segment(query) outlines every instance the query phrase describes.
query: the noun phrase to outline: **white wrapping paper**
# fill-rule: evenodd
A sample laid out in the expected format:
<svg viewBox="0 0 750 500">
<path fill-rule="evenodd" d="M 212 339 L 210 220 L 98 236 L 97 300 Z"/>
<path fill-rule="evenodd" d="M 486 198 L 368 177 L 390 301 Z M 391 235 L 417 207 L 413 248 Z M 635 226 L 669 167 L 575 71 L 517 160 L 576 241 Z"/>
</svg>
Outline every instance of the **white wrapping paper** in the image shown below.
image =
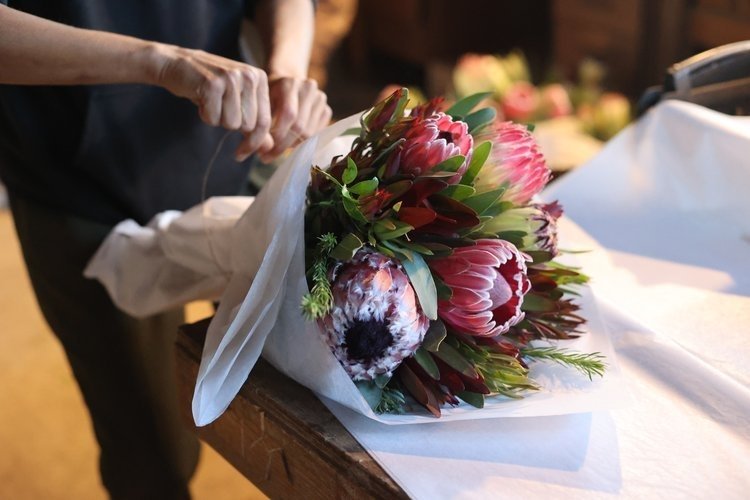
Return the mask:
<svg viewBox="0 0 750 500">
<path fill-rule="evenodd" d="M 750 196 L 750 119 L 730 117 L 690 104 L 667 101 L 609 143 L 596 159 L 553 184 L 543 197 L 560 200 L 579 228 L 562 219 L 562 246 L 593 249 L 578 258 L 592 278 L 592 292 L 603 300 L 602 311 L 624 376 L 633 395 L 633 403 L 625 408 L 554 417 L 442 423 L 432 426 L 405 426 L 389 429 L 335 405 L 329 406 L 353 435 L 413 499 L 527 498 L 746 499 L 750 490 L 750 295 Z"/>
<path fill-rule="evenodd" d="M 220 416 L 238 392 L 262 352 L 265 358 L 282 372 L 326 398 L 379 422 L 391 424 L 433 423 L 439 421 L 421 409 L 406 415 L 376 415 L 324 342 L 316 324 L 303 319 L 300 308 L 301 298 L 307 291 L 304 268 L 304 211 L 311 164 L 327 165 L 333 156 L 348 153 L 353 137 L 339 137 L 343 131 L 358 123 L 357 115 L 336 124 L 301 145 L 280 167 L 255 200 L 217 197 L 183 214 L 172 212 L 158 215 L 148 227 L 140 228 L 131 220 L 118 225 L 89 264 L 86 276 L 101 280 L 118 306 L 137 316 L 152 314 L 192 299 L 220 297 L 220 305 L 209 327 L 193 399 L 193 415 L 197 425 L 204 426 Z M 543 387 L 520 401 L 491 397 L 480 411 L 466 404 L 444 410 L 440 421 L 486 418 L 555 415 L 613 408 L 627 402 L 611 346 L 592 296 L 584 292 L 584 314 L 589 320 L 586 335 L 564 346 L 584 352 L 599 352 L 606 356 L 609 367 L 605 378 L 592 381 L 574 370 L 552 365 L 534 365 L 533 374 Z"/>
</svg>

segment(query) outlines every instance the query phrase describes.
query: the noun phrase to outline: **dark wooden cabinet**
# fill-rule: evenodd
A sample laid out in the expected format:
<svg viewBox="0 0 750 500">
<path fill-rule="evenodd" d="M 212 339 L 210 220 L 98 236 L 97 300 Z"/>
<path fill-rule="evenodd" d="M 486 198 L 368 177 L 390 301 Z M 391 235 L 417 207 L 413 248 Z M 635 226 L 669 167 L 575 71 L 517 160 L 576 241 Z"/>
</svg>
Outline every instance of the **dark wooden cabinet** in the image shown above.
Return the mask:
<svg viewBox="0 0 750 500">
<path fill-rule="evenodd" d="M 603 62 L 609 69 L 608 86 L 637 97 L 646 87 L 660 82 L 668 66 L 698 52 L 721 45 L 750 38 L 750 0 L 554 0 L 552 4 L 553 55 L 556 65 L 567 77 L 572 78 L 581 59 L 589 55 Z"/>
</svg>

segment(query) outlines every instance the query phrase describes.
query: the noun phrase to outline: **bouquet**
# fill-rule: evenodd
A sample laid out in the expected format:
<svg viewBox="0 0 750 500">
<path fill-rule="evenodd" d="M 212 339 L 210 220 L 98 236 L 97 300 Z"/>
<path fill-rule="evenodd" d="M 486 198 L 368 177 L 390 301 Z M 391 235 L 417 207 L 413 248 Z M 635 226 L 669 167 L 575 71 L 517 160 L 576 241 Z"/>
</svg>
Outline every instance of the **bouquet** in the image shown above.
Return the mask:
<svg viewBox="0 0 750 500">
<path fill-rule="evenodd" d="M 442 100 L 433 100 L 406 112 L 408 89 L 399 89 L 364 114 L 349 153 L 312 168 L 305 218 L 306 275 L 310 291 L 301 300 L 305 318 L 316 323 L 332 353 L 376 412 L 404 412 L 417 403 L 439 418 L 442 407 L 464 402 L 481 409 L 487 396 L 518 398 L 539 386 L 529 377 L 529 363 L 549 360 L 576 368 L 590 377 L 604 374 L 603 357 L 597 353 L 577 353 L 539 342 L 577 337 L 585 320 L 578 314 L 574 286 L 586 283 L 586 275 L 553 259 L 558 255 L 556 226 L 563 209 L 556 203 L 534 203 L 533 198 L 547 183 L 551 174 L 528 128 L 511 122 L 496 122 L 493 108 L 474 109 L 488 94 L 475 94 L 447 107 Z"/>
<path fill-rule="evenodd" d="M 337 122 L 292 151 L 256 197 L 211 198 L 185 212 L 159 213 L 146 227 L 127 220 L 114 227 L 84 273 L 101 281 L 118 307 L 141 318 L 200 298 L 220 301 L 208 329 L 193 399 L 195 424 L 203 426 L 220 417 L 242 387 L 261 355 L 282 373 L 313 390 L 325 401 L 334 401 L 381 423 L 400 424 L 495 417 L 553 415 L 610 407 L 620 398 L 609 398 L 618 376 L 614 365 L 606 379 L 592 381 L 561 365 L 572 366 L 590 376 L 601 374 L 612 350 L 587 288 L 575 288 L 587 280 L 577 269 L 559 263 L 556 226 L 562 221 L 570 237 L 573 224 L 562 218 L 559 204 L 534 202 L 533 197 L 549 180 L 549 172 L 526 126 L 496 122 L 492 109 L 473 109 L 486 96 L 477 94 L 448 107 L 441 101 L 428 102 L 405 114 L 409 93 L 401 88 L 368 111 Z M 579 336 L 584 330 L 592 332 L 573 341 L 584 353 L 559 349 L 559 341 Z M 579 304 L 586 306 L 588 327 L 580 315 Z M 516 406 L 510 399 L 527 398 Z"/>
</svg>

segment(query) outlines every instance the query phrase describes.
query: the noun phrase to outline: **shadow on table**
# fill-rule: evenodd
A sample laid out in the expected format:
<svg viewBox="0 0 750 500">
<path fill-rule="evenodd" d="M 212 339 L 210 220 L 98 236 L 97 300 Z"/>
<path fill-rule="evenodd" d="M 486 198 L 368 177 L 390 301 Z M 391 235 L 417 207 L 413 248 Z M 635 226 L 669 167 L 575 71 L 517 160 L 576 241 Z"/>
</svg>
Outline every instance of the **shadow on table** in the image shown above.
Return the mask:
<svg viewBox="0 0 750 500">
<path fill-rule="evenodd" d="M 569 487 L 608 492 L 620 491 L 622 481 L 616 430 L 610 414 L 603 412 L 544 417 L 487 419 L 416 425 L 386 426 L 339 407 L 334 412 L 349 430 L 387 471 L 410 492 L 412 482 L 436 483 L 443 487 L 453 483 L 479 485 L 499 477 L 520 479 Z"/>
</svg>

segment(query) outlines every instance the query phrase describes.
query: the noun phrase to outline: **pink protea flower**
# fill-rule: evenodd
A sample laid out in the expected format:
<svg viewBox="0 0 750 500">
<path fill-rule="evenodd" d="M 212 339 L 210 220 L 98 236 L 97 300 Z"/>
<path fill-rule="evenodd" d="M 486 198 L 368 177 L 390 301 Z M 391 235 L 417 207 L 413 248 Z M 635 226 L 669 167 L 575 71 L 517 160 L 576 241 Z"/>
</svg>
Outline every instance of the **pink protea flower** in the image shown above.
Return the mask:
<svg viewBox="0 0 750 500">
<path fill-rule="evenodd" d="M 503 114 L 507 119 L 517 121 L 530 121 L 539 107 L 540 103 L 540 99 L 539 92 L 533 84 L 525 81 L 518 81 L 512 85 L 504 95 L 501 102 Z"/>
<path fill-rule="evenodd" d="M 526 204 L 531 198 L 542 190 L 549 180 L 550 176 L 550 171 L 534 137 L 525 126 L 509 122 L 504 122 L 498 124 L 488 132 L 484 133 L 481 139 L 490 140 L 493 144 L 490 156 L 480 171 L 475 181 L 475 187 L 479 192 L 493 190 L 505 185 L 507 188 L 503 195 L 503 199 L 518 205 Z"/>
<path fill-rule="evenodd" d="M 452 297 L 448 300 L 438 301 L 438 314 L 444 322 L 459 332 L 476 336 L 489 337 L 503 334 L 525 317 L 521 309 L 524 295 L 529 291 L 531 284 L 527 276 L 526 262 L 528 258 L 509 242 L 497 239 L 483 239 L 477 241 L 475 246 L 456 248 L 449 257 L 431 260 L 429 265 L 452 291 Z"/>
<path fill-rule="evenodd" d="M 326 340 L 336 357 L 353 380 L 371 380 L 380 375 L 392 373 L 404 359 L 412 355 L 420 345 L 429 326 L 429 321 L 418 306 L 414 291 L 401 265 L 395 260 L 368 249 L 360 249 L 350 261 L 336 266 L 332 271 L 333 309 L 321 322 Z"/>
<path fill-rule="evenodd" d="M 413 125 L 405 135 L 405 142 L 399 151 L 391 157 L 388 171 L 396 171 L 417 176 L 428 172 L 446 159 L 462 154 L 466 159 L 457 170 L 456 175 L 447 180 L 451 184 L 458 183 L 469 165 L 473 148 L 473 138 L 469 133 L 467 124 L 461 121 L 453 121 L 451 117 L 441 112 L 436 112 L 432 115 L 422 118 L 417 116 Z"/>
<path fill-rule="evenodd" d="M 568 92 L 562 84 L 556 83 L 544 86 L 541 91 L 541 107 L 546 116 L 553 118 L 564 116 L 572 115 L 573 107 Z"/>
</svg>

